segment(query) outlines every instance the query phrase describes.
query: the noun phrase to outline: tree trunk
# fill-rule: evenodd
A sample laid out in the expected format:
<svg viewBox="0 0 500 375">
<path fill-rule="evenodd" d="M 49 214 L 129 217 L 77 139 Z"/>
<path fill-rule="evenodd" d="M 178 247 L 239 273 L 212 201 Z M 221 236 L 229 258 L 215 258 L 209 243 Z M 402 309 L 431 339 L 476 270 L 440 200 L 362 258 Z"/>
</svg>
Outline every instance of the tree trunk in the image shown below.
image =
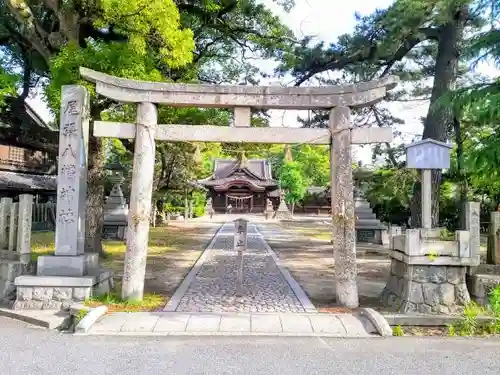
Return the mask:
<svg viewBox="0 0 500 375">
<path fill-rule="evenodd" d="M 466 207 L 468 200 L 468 184 L 467 177 L 465 171 L 464 164 L 464 160 L 463 139 L 461 130 L 460 121 L 455 116 L 454 121 L 455 140 L 457 147 L 456 151 L 457 165 L 457 173 L 459 182 L 460 194 L 459 198 L 460 216 L 460 229 L 465 230 L 466 228 Z"/>
<path fill-rule="evenodd" d="M 103 183 L 104 177 L 105 157 L 103 140 L 93 136 L 93 121 L 90 121 L 90 127 L 89 148 L 89 162 L 87 196 L 86 202 L 87 206 L 86 217 L 87 221 L 86 226 L 86 252 L 96 252 L 103 255 L 102 239 L 103 221 L 104 187 Z M 96 120 L 100 118 L 100 111 L 96 108 L 92 108 L 92 119 Z"/>
<path fill-rule="evenodd" d="M 463 31 L 469 8 L 465 6 L 456 11 L 452 19 L 441 28 L 438 41 L 438 50 L 435 67 L 435 75 L 429 109 L 424 124 L 423 139 L 429 138 L 441 141 L 446 141 L 453 127 L 453 114 L 450 108 L 443 106 L 433 106 L 439 98 L 453 90 L 457 79 L 459 58 L 459 50 L 463 35 Z M 432 170 L 432 227 L 439 227 L 439 188 L 441 181 L 441 170 Z M 412 228 L 417 228 L 421 227 L 421 191 L 420 181 L 413 186 L 413 196 L 411 204 L 411 224 Z"/>
</svg>

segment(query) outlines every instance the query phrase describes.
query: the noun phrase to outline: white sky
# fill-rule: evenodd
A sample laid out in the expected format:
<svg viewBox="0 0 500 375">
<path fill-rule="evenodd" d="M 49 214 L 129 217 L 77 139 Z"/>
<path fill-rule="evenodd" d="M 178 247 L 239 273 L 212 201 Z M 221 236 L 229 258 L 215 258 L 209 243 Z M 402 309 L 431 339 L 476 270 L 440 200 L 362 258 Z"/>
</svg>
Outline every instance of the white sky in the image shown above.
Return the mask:
<svg viewBox="0 0 500 375">
<path fill-rule="evenodd" d="M 393 0 L 350 0 L 346 1 L 324 0 L 296 0 L 296 5 L 289 14 L 285 12 L 270 0 L 259 0 L 270 8 L 282 19 L 284 23 L 294 31 L 297 36 L 312 36 L 316 39 L 327 42 L 334 42 L 339 35 L 351 32 L 355 24 L 354 13 L 357 11 L 363 14 L 368 14 L 379 8 L 385 8 L 391 4 Z M 423 128 L 419 118 L 426 115 L 428 103 L 423 102 L 391 105 L 390 109 L 399 116 L 404 118 L 405 122 L 399 129 L 406 134 L 405 141 L 410 142 L 414 134 L 421 134 Z M 298 111 L 276 111 L 271 111 L 271 126 L 280 126 L 295 127 L 299 126 L 296 120 Z M 39 96 L 28 100 L 29 104 L 46 120 L 51 119 L 51 115 Z M 366 164 L 371 163 L 371 153 L 368 147 L 357 149 L 356 156 Z M 483 74 L 499 74 L 492 68 L 484 65 L 480 70 Z M 262 61 L 261 68 L 271 72 L 275 64 Z M 291 82 L 291 77 L 285 77 L 279 84 L 285 84 Z M 263 81 L 262 84 L 278 84 L 276 81 Z M 307 114 L 302 111 L 302 115 Z"/>
</svg>

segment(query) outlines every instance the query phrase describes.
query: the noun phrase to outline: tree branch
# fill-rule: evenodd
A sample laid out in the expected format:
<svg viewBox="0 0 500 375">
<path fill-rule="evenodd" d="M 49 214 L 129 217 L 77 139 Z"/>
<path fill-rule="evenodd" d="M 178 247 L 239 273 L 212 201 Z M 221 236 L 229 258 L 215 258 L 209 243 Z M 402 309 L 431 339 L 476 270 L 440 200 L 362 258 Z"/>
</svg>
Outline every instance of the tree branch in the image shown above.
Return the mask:
<svg viewBox="0 0 500 375">
<path fill-rule="evenodd" d="M 437 30 L 429 28 L 417 29 L 415 35 L 407 37 L 402 43 L 398 50 L 394 53 L 383 55 L 378 55 L 378 49 L 376 45 L 373 45 L 368 48 L 358 51 L 348 56 L 344 56 L 324 64 L 319 64 L 311 68 L 309 72 L 304 74 L 303 76 L 296 80 L 295 86 L 299 86 L 303 83 L 311 78 L 315 75 L 330 70 L 339 70 L 344 68 L 349 65 L 362 62 L 375 61 L 382 61 L 381 66 L 386 66 L 380 77 L 381 78 L 389 74 L 390 70 L 396 62 L 400 61 L 406 56 L 408 52 L 421 42 L 428 40 L 434 40 Z"/>
<path fill-rule="evenodd" d="M 48 36 L 48 34 L 45 30 L 41 30 L 28 5 L 24 1 L 15 2 L 12 0 L 6 0 L 5 2 L 10 12 L 22 27 L 22 35 L 28 40 L 31 45 L 43 58 L 48 65 L 50 59 L 51 53 L 44 40 L 44 35 Z"/>
</svg>

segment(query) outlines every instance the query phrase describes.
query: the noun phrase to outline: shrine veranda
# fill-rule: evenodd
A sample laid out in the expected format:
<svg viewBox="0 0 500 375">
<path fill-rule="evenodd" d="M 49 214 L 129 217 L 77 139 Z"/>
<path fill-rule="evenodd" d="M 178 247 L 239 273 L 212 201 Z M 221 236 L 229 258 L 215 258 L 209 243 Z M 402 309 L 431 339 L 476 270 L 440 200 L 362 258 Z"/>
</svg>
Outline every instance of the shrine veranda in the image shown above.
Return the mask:
<svg viewBox="0 0 500 375">
<path fill-rule="evenodd" d="M 355 227 L 351 151 L 351 145 L 388 142 L 392 141 L 392 130 L 388 128 L 353 128 L 350 109 L 370 105 L 384 99 L 388 90 L 394 88 L 398 81 L 396 77 L 387 77 L 382 80 L 348 85 L 317 87 L 274 87 L 177 84 L 137 81 L 115 77 L 81 67 L 82 77 L 96 84 L 96 93 L 112 100 L 137 104 L 136 123 L 94 121 L 94 137 L 134 139 L 135 147 L 127 233 L 127 250 L 125 258 L 122 295 L 123 299 L 142 299 L 143 294 L 155 160 L 155 141 L 260 143 L 307 144 L 331 145 L 331 191 L 333 250 L 336 265 L 335 286 L 337 303 L 353 309 L 359 305 L 356 275 Z M 112 286 L 110 275 L 98 267 L 97 254 L 84 254 L 85 218 L 89 124 L 89 94 L 83 86 L 64 86 L 62 90 L 58 178 L 56 244 L 55 255 L 38 257 L 37 276 L 32 276 L 23 286 L 33 286 L 42 281 L 47 285 L 63 284 L 75 293 L 75 289 L 92 287 L 105 290 Z M 330 110 L 329 129 L 275 128 L 255 128 L 250 125 L 251 108 L 302 110 L 320 108 Z M 158 124 L 157 105 L 230 108 L 234 108 L 234 125 L 229 127 L 206 125 Z"/>
</svg>

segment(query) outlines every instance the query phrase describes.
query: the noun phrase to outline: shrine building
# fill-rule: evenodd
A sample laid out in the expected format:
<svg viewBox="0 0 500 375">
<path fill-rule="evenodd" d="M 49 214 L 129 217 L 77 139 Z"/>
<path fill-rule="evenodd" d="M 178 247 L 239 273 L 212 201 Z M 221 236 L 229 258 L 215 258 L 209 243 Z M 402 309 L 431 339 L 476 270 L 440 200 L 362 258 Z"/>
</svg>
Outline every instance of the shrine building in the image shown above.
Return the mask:
<svg viewBox="0 0 500 375">
<path fill-rule="evenodd" d="M 241 160 L 231 159 L 214 159 L 213 172 L 211 176 L 205 179 L 197 181 L 198 183 L 208 189 L 208 197 L 212 198 L 213 209 L 218 213 L 224 213 L 229 204 L 232 206 L 232 212 L 237 213 L 263 213 L 266 207 L 267 198 L 271 200 L 275 209 L 279 206 L 279 185 L 277 180 L 273 179 L 271 170 L 271 166 L 267 159 L 248 159 L 242 158 Z"/>
</svg>

